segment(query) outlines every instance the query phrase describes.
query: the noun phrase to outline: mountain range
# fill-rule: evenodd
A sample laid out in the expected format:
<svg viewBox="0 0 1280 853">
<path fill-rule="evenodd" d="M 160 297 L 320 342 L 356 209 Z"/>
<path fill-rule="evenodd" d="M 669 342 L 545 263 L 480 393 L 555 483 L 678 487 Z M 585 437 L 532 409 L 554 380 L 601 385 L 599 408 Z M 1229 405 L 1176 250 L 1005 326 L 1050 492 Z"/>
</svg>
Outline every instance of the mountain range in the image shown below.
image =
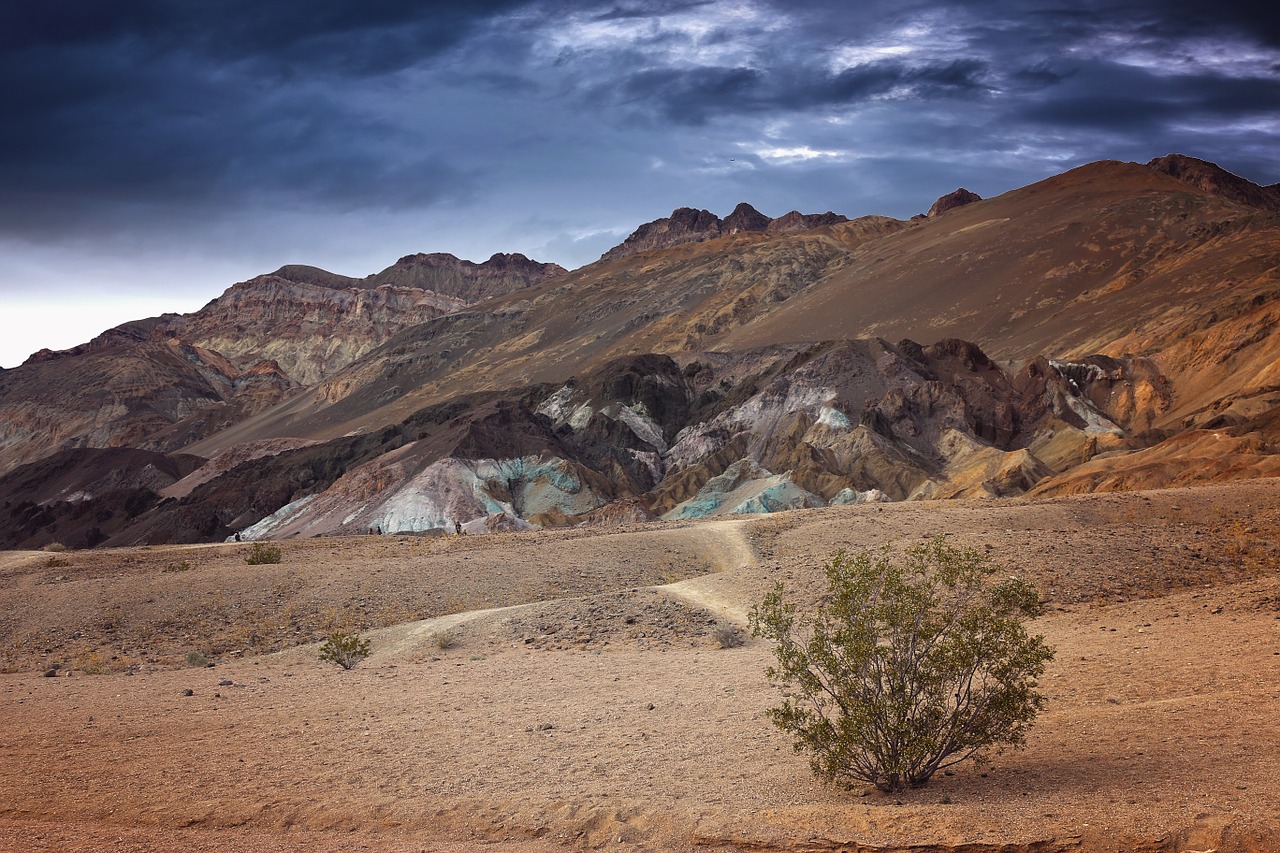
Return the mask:
<svg viewBox="0 0 1280 853">
<path fill-rule="evenodd" d="M 744 203 L 725 217 L 690 207 L 643 225 L 598 261 L 574 271 L 502 253 L 479 265 L 443 254 L 411 255 L 362 280 L 296 265 L 234 285 L 199 311 L 125 323 L 72 350 L 39 353 L 0 376 L 0 547 L 214 541 L 373 532 L 484 531 L 655 518 L 678 519 L 870 501 L 1043 495 L 1188 484 L 1280 474 L 1280 300 L 1280 185 L 1259 186 L 1197 158 L 1170 154 L 1145 164 L 1099 161 L 987 200 L 959 188 L 913 219 L 792 212 L 772 219 Z"/>
</svg>

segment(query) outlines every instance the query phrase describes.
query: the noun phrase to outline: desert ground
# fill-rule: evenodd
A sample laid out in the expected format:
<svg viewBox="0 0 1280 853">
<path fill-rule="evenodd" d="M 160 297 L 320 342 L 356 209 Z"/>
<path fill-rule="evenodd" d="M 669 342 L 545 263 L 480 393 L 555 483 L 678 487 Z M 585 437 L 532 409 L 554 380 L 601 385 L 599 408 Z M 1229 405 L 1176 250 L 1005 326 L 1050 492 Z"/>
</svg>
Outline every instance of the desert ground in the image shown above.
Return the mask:
<svg viewBox="0 0 1280 853">
<path fill-rule="evenodd" d="M 473 537 L 365 537 L 284 542 L 281 564 L 246 566 L 247 544 L 0 554 L 0 849 L 20 851 L 550 851 L 564 849 L 762 850 L 1261 851 L 1280 847 L 1280 482 L 1268 479 L 1199 488 L 1043 499 L 862 505 L 697 523 L 635 525 Z M 1040 685 L 1050 700 L 1023 749 L 995 755 L 985 767 L 964 764 L 922 788 L 894 795 L 822 784 L 764 713 L 779 697 L 763 676 L 771 648 L 745 634 L 746 612 L 777 579 L 803 600 L 817 594 L 821 565 L 835 549 L 911 544 L 939 534 L 988 551 L 1001 565 L 1035 580 L 1049 607 L 1034 624 L 1058 652 Z M 362 631 L 373 654 L 348 672 L 318 658 L 316 641 L 335 626 Z"/>
</svg>

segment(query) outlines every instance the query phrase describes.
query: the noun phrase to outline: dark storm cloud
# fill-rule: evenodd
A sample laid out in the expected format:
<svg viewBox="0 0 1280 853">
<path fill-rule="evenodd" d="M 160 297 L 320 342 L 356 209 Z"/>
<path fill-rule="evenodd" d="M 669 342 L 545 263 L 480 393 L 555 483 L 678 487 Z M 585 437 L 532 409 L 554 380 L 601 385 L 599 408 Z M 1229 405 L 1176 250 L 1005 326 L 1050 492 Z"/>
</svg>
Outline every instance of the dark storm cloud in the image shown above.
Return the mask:
<svg viewBox="0 0 1280 853">
<path fill-rule="evenodd" d="M 226 2 L 214 4 L 176 2 L 92 3 L 58 1 L 0 5 L 0 222 L 26 230 L 99 215 L 93 205 L 235 204 L 265 194 L 300 194 L 314 202 L 344 208 L 371 198 L 377 206 L 410 206 L 463 193 L 470 179 L 442 153 L 398 123 L 364 113 L 353 100 L 352 81 L 389 74 L 431 59 L 456 45 L 478 23 L 517 4 L 508 0 L 464 3 L 380 2 Z"/>
<path fill-rule="evenodd" d="M 146 53 L 186 52 L 222 62 L 250 60 L 280 72 L 381 73 L 408 65 L 448 48 L 466 36 L 475 23 L 521 4 L 518 0 L 468 0 L 464 3 L 435 0 L 363 0 L 357 4 L 341 0 L 223 0 L 217 3 L 191 3 L 184 0 L 134 0 L 128 3 L 101 3 L 82 0 L 20 0 L 0 6 L 0 49 L 6 53 L 69 50 L 92 45 L 134 45 Z"/>
<path fill-rule="evenodd" d="M 711 7 L 716 0 L 647 0 L 643 2 L 633 2 L 601 5 L 591 16 L 596 20 L 646 19 L 683 11 L 694 11 Z"/>
<path fill-rule="evenodd" d="M 845 35 L 866 29 L 869 22 L 910 20 L 942 9 L 967 14 L 972 20 L 1000 24 L 1011 22 L 1040 22 L 1034 26 L 1050 35 L 1053 27 L 1068 35 L 1077 25 L 1093 29 L 1126 29 L 1149 26 L 1172 38 L 1197 37 L 1212 34 L 1229 34 L 1280 47 L 1280 7 L 1269 0 L 1225 0 L 1209 3 L 1202 0 L 1085 0 L 1067 4 L 1052 0 L 952 0 L 940 3 L 927 0 L 861 0 L 854 9 L 846 0 L 809 0 L 798 4 L 789 0 L 766 0 L 778 13 L 797 13 L 807 20 L 813 32 Z"/>
<path fill-rule="evenodd" d="M 1180 36 L 1199 36 L 1208 33 L 1229 33 L 1250 38 L 1272 46 L 1280 46 L 1280 6 L 1267 0 L 1217 0 L 1211 4 L 1200 0 L 1169 0 L 1165 3 L 1141 2 L 1122 4 L 1122 8 L 1135 17 L 1145 14 L 1157 19 L 1161 33 Z"/>
<path fill-rule="evenodd" d="M 688 0 L 484 0 L 466 3 L 411 0 L 228 0 L 224 2 L 20 0 L 0 5 L 0 228 L 30 237 L 98 221 L 126 229 L 133 219 L 235 215 L 267 206 L 411 211 L 467 199 L 496 205 L 514 181 L 535 190 L 539 176 L 555 176 L 558 197 L 566 181 L 581 180 L 580 194 L 632 181 L 655 193 L 660 182 L 639 177 L 635 164 L 647 159 L 698 173 L 711 187 L 747 179 L 762 182 L 785 160 L 790 180 L 840 161 L 838 152 L 909 160 L 983 163 L 993 151 L 1056 162 L 1115 155 L 1106 144 L 1163 153 L 1182 126 L 1276 119 L 1280 71 L 1231 65 L 1233 54 L 1278 43 L 1275 4 L 1181 0 L 1090 0 L 1069 6 L 1055 2 L 867 0 L 745 0 L 735 3 Z M 1235 150 L 1228 136 L 1217 144 L 1238 162 L 1274 163 L 1244 131 Z M 753 175 L 719 175 L 701 159 L 709 146 L 729 154 L 717 160 L 756 167 Z M 816 151 L 811 160 L 767 156 L 773 150 Z M 671 178 L 673 186 L 691 186 L 688 174 Z"/>
<path fill-rule="evenodd" d="M 617 93 L 620 106 L 643 109 L 662 119 L 689 124 L 701 124 L 713 116 L 737 113 L 791 112 L 826 106 L 852 104 L 900 91 L 903 98 L 961 97 L 984 91 L 985 63 L 977 60 L 956 60 L 918 68 L 890 60 L 830 74 L 819 68 L 780 68 L 765 72 L 750 68 L 653 69 L 639 72 L 624 80 L 596 91 L 598 95 Z"/>
<path fill-rule="evenodd" d="M 1280 79 L 1226 77 L 1201 73 L 1172 76 L 1140 68 L 1095 65 L 1080 71 L 1062 85 L 1051 99 L 1029 102 L 1015 113 L 1017 118 L 1060 128 L 1087 128 L 1148 133 L 1190 119 L 1239 119 L 1275 117 L 1280 114 Z"/>
</svg>

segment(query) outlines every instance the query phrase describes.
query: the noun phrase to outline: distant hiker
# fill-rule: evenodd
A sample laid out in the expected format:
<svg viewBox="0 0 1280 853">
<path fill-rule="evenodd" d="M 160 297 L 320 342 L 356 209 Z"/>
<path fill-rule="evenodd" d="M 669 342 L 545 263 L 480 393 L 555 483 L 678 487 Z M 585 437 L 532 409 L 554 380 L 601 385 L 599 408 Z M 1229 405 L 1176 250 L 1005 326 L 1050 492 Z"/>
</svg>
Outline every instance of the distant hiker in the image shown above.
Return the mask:
<svg viewBox="0 0 1280 853">
<path fill-rule="evenodd" d="M 460 521 L 455 521 L 455 535 L 462 535 L 462 526 Z"/>
<path fill-rule="evenodd" d="M 238 542 L 242 541 L 240 532 L 236 532 L 234 538 L 235 541 Z"/>
</svg>

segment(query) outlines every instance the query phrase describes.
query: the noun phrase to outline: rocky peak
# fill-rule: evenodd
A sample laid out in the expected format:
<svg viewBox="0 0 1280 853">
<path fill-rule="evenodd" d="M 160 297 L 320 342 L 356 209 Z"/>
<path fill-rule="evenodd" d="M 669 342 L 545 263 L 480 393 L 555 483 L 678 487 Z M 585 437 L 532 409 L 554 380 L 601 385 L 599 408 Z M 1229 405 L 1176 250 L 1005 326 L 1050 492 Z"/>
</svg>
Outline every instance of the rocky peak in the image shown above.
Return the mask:
<svg viewBox="0 0 1280 853">
<path fill-rule="evenodd" d="M 1174 153 L 1152 160 L 1146 164 L 1149 168 L 1180 180 L 1205 192 L 1248 206 L 1270 211 L 1280 212 L 1280 183 L 1262 187 L 1230 172 L 1211 162 L 1181 154 Z"/>
<path fill-rule="evenodd" d="M 361 286 L 361 280 L 327 271 L 317 267 L 298 264 L 289 264 L 268 275 L 294 283 L 310 285 L 332 289 L 341 289 Z"/>
<path fill-rule="evenodd" d="M 850 221 L 848 217 L 830 212 L 815 214 L 803 214 L 798 211 L 794 210 L 770 221 L 766 229 L 767 233 L 782 233 L 809 230 L 827 225 Z"/>
<path fill-rule="evenodd" d="M 520 253 L 499 253 L 494 254 L 486 261 L 476 266 L 477 271 L 484 273 L 505 273 L 524 274 L 531 278 L 548 277 L 567 273 L 566 269 L 557 264 L 551 263 L 544 263 L 533 260 Z"/>
<path fill-rule="evenodd" d="M 958 189 L 937 199 L 928 212 L 927 218 L 933 218 L 948 211 L 982 200 L 981 196 L 964 188 Z"/>
<path fill-rule="evenodd" d="M 722 231 L 726 234 L 733 234 L 741 232 L 765 232 L 772 220 L 747 203 L 743 202 L 737 205 L 733 212 L 722 221 Z"/>
<path fill-rule="evenodd" d="M 702 242 L 722 235 L 722 220 L 706 209 L 685 208 L 675 209 L 670 216 L 641 225 L 622 243 L 603 254 L 601 260 L 614 260 L 654 249 L 694 242 Z"/>
<path fill-rule="evenodd" d="M 772 234 L 807 230 L 835 223 L 849 221 L 847 217 L 830 212 L 815 214 L 802 214 L 795 210 L 775 220 L 761 213 L 748 203 L 742 202 L 723 220 L 705 209 L 677 208 L 670 216 L 641 225 L 622 243 L 602 255 L 601 260 L 614 260 L 649 251 L 687 243 L 703 242 L 721 237 L 744 232 Z"/>
<path fill-rule="evenodd" d="M 385 286 L 414 287 L 473 303 L 528 287 L 554 276 L 567 274 L 567 270 L 557 264 L 536 262 L 519 253 L 496 253 L 480 264 L 445 253 L 419 253 L 400 258 L 394 265 L 363 280 L 362 286 L 371 288 Z"/>
</svg>

